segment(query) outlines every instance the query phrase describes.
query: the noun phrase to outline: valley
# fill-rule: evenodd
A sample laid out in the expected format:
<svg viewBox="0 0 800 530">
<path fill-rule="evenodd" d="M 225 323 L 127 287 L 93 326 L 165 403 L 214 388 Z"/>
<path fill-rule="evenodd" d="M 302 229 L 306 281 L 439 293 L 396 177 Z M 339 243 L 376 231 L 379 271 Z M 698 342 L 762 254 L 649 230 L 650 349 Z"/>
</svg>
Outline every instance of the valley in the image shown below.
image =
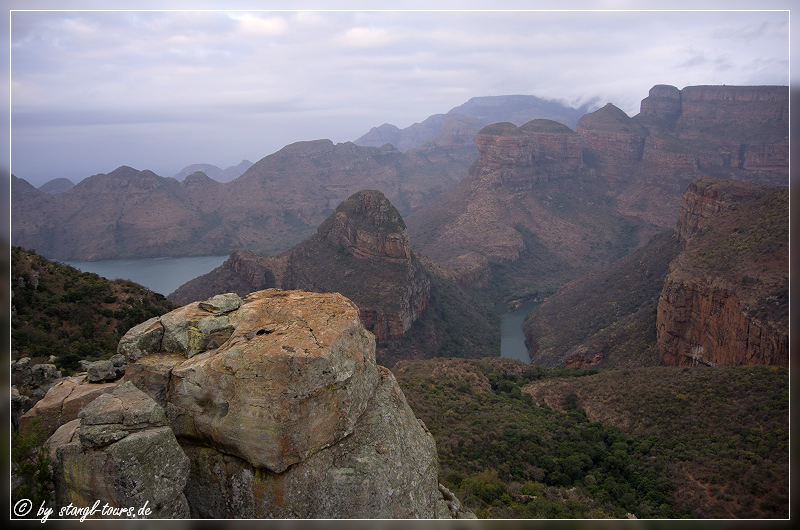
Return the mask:
<svg viewBox="0 0 800 530">
<path fill-rule="evenodd" d="M 424 469 L 426 506 L 408 505 L 403 513 L 474 514 L 481 518 L 788 518 L 789 509 L 789 168 L 788 87 L 654 86 L 632 118 L 610 103 L 592 112 L 540 106 L 535 114 L 527 98 L 493 105 L 481 98 L 402 130 L 384 123 L 353 142 L 302 141 L 262 158 L 230 182 L 219 182 L 198 171 L 181 180 L 127 167 L 89 177 L 63 191 L 47 193 L 12 175 L 12 361 L 48 366 L 77 381 L 86 366 L 79 361 L 103 362 L 122 351 L 129 372 L 113 389 L 132 381 L 169 412 L 168 422 L 191 463 L 185 501 L 192 516 L 282 516 L 305 508 L 275 491 L 302 491 L 301 472 L 342 474 L 338 441 L 316 459 L 300 438 L 270 439 L 285 464 L 275 465 L 233 427 L 249 406 L 243 380 L 263 372 L 260 343 L 295 376 L 314 359 L 352 349 L 356 358 L 319 371 L 319 381 L 296 383 L 286 393 L 303 413 L 323 410 L 341 422 L 352 398 L 365 413 L 336 427 L 340 439 L 358 440 L 362 461 L 391 462 L 398 448 L 380 446 L 385 431 L 405 445 L 407 436 L 436 446 L 416 459 Z M 128 281 L 110 281 L 50 261 L 215 255 L 222 264 L 162 295 Z M 518 309 L 527 351 L 514 360 L 502 354 L 499 306 Z M 247 486 L 247 503 L 219 476 L 212 477 L 199 462 L 211 458 L 231 476 L 260 477 L 270 488 Z M 52 414 L 34 407 L 50 387 L 29 382 L 19 388 L 15 417 Z M 384 427 L 383 405 L 379 393 L 408 425 Z M 284 429 L 291 414 L 279 406 L 270 421 Z M 49 435 L 76 418 L 52 423 Z M 347 438 L 356 422 L 366 430 Z M 438 455 L 438 471 L 432 471 L 431 454 Z"/>
</svg>

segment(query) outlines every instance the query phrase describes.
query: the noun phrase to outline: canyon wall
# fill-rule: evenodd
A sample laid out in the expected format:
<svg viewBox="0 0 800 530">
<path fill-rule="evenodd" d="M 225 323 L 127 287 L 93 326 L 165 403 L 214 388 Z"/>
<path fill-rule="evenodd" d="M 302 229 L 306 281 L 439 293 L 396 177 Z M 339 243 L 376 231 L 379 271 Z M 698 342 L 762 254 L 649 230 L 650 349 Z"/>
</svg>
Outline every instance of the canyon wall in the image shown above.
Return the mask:
<svg viewBox="0 0 800 530">
<path fill-rule="evenodd" d="M 364 190 L 344 200 L 319 227 L 316 234 L 293 248 L 277 256 L 263 257 L 247 251 L 234 251 L 222 266 L 208 274 L 189 282 L 171 294 L 170 298 L 180 303 L 185 303 L 221 292 L 232 291 L 242 295 L 264 288 L 303 289 L 324 292 L 340 292 L 355 302 L 360 309 L 363 324 L 373 333 L 380 344 L 402 337 L 425 309 L 430 295 L 430 279 L 412 252 L 408 232 L 400 214 L 380 191 Z"/>
<path fill-rule="evenodd" d="M 684 194 L 675 233 L 684 250 L 671 264 L 657 307 L 657 347 L 662 363 L 670 365 L 692 365 L 700 363 L 718 365 L 764 364 L 785 366 L 789 365 L 788 308 L 789 258 L 788 253 L 788 188 L 736 182 L 704 177 L 695 180 Z"/>
</svg>

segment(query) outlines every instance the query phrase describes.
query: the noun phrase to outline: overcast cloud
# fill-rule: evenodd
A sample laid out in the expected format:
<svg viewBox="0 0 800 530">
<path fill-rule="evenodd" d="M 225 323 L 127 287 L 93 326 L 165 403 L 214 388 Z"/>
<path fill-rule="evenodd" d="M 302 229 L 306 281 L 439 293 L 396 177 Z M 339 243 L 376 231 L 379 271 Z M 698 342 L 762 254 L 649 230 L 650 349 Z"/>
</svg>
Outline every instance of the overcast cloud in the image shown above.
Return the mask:
<svg viewBox="0 0 800 530">
<path fill-rule="evenodd" d="M 525 94 L 560 100 L 569 105 L 613 103 L 632 116 L 652 85 L 663 83 L 681 87 L 705 84 L 789 84 L 789 11 L 634 12 L 624 11 L 559 12 L 281 12 L 245 11 L 69 12 L 15 11 L 10 14 L 10 171 L 37 186 L 55 177 L 67 177 L 74 181 L 124 165 L 171 176 L 190 163 L 210 163 L 225 168 L 246 158 L 254 162 L 294 141 L 328 138 L 336 142 L 354 140 L 373 127 L 388 122 L 402 128 L 449 110 L 475 96 Z M 788 8 L 788 2 L 749 2 L 755 7 Z"/>
</svg>

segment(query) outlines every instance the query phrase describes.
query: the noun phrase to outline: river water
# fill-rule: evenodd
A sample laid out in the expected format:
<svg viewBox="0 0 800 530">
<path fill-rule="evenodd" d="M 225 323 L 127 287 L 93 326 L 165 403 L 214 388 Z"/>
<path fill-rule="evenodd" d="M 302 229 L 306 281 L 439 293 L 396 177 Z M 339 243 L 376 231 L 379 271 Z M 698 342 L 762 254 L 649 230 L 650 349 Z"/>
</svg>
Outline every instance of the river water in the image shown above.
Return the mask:
<svg viewBox="0 0 800 530">
<path fill-rule="evenodd" d="M 133 281 L 166 296 L 188 281 L 209 272 L 223 263 L 229 256 L 219 256 L 139 258 L 95 261 L 62 261 L 81 271 L 95 273 L 107 279 L 125 279 Z M 522 305 L 514 311 L 499 310 L 501 331 L 501 357 L 514 358 L 530 364 L 528 351 L 525 345 L 525 338 L 522 325 L 529 311 L 539 303 L 529 302 Z"/>
<path fill-rule="evenodd" d="M 501 331 L 501 357 L 516 359 L 530 364 L 530 359 L 528 351 L 525 345 L 525 338 L 522 326 L 527 314 L 541 302 L 529 302 L 521 305 L 518 309 L 511 312 L 499 311 Z"/>
<path fill-rule="evenodd" d="M 222 264 L 229 256 L 223 256 L 138 258 L 94 261 L 89 262 L 81 261 L 61 261 L 83 272 L 92 272 L 108 279 L 124 279 L 133 281 L 166 296 L 183 284 L 192 279 L 207 273 Z"/>
</svg>

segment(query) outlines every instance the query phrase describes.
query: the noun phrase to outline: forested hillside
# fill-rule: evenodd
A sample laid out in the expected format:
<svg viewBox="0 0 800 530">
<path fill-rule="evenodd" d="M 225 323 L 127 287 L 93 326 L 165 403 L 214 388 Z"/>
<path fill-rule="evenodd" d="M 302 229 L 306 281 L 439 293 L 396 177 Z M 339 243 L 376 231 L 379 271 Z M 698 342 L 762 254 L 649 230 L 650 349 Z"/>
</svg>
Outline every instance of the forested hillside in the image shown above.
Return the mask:
<svg viewBox="0 0 800 530">
<path fill-rule="evenodd" d="M 72 267 L 47 260 L 32 250 L 26 250 L 20 247 L 11 247 L 11 359 L 25 357 L 46 358 L 54 354 L 56 367 L 68 373 L 78 369 L 80 360 L 106 359 L 116 353 L 117 344 L 124 333 L 134 325 L 178 307 L 175 303 L 165 299 L 163 295 L 153 292 L 138 284 L 125 280 L 110 281 L 93 273 L 83 273 Z"/>
</svg>

